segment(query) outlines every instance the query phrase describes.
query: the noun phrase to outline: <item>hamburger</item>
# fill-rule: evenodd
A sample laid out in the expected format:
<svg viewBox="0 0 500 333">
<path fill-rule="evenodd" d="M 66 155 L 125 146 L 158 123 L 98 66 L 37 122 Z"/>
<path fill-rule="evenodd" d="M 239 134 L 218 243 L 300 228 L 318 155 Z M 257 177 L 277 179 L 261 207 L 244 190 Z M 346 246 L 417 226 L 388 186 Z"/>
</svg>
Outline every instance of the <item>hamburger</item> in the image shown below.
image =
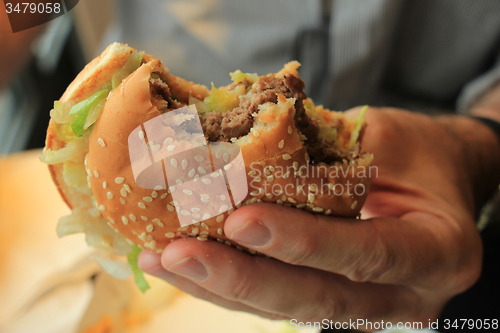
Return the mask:
<svg viewBox="0 0 500 333">
<path fill-rule="evenodd" d="M 118 255 L 128 255 L 133 270 L 137 272 L 136 256 L 143 248 L 161 254 L 166 245 L 178 238 L 195 237 L 200 241 L 215 240 L 255 254 L 230 240 L 224 233 L 224 221 L 235 209 L 258 202 L 268 202 L 304 210 L 311 213 L 348 217 L 357 217 L 368 194 L 369 178 L 364 171 L 374 158 L 370 153 L 360 153 L 360 144 L 365 125 L 362 112 L 353 117 L 318 106 L 304 94 L 304 84 L 297 71 L 300 63 L 292 61 L 278 72 L 262 76 L 236 71 L 230 74 L 232 83 L 219 88 L 196 84 L 172 75 L 160 60 L 123 44 L 114 43 L 84 68 L 54 105 L 41 161 L 47 163 L 52 177 L 63 199 L 72 211 L 72 215 L 60 218 L 57 228 L 58 236 L 84 231 L 89 246 L 109 248 Z"/>
</svg>

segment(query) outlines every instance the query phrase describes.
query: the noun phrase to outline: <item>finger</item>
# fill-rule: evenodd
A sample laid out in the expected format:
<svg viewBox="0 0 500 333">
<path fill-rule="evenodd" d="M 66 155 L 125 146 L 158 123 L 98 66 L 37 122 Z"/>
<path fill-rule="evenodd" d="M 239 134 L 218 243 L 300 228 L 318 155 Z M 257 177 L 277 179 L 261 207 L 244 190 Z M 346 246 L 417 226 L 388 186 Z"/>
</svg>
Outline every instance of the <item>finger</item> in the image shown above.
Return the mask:
<svg viewBox="0 0 500 333">
<path fill-rule="evenodd" d="M 291 264 L 312 267 L 344 275 L 353 281 L 362 282 L 368 281 L 382 283 L 429 283 L 423 279 L 434 277 L 439 272 L 447 271 L 451 254 L 446 252 L 453 250 L 445 246 L 450 243 L 445 237 L 455 234 L 451 227 L 442 222 L 439 217 L 429 214 L 407 214 L 400 219 L 394 218 L 379 218 L 367 220 L 328 217 L 321 215 L 314 215 L 296 209 L 263 203 L 246 206 L 229 215 L 225 225 L 225 234 L 238 243 L 265 254 Z"/>
<path fill-rule="evenodd" d="M 388 313 L 395 315 L 403 315 L 405 306 L 399 304 L 415 304 L 414 294 L 400 287 L 362 283 L 355 283 L 341 276 L 306 267 L 290 265 L 271 258 L 252 256 L 220 243 L 210 241 L 202 242 L 187 238 L 175 241 L 167 246 L 162 255 L 162 265 L 169 271 L 182 276 L 213 293 L 231 301 L 243 303 L 252 308 L 266 312 L 279 314 L 286 317 L 308 320 L 318 320 L 326 318 L 345 319 L 355 317 L 364 318 L 368 316 L 381 318 Z"/>
<path fill-rule="evenodd" d="M 282 319 L 287 319 L 286 317 L 278 314 L 262 311 L 249 306 L 240 302 L 228 300 L 211 292 L 206 289 L 199 286 L 195 283 L 186 278 L 170 272 L 163 268 L 161 264 L 161 255 L 153 253 L 149 251 L 142 251 L 139 258 L 139 268 L 146 273 L 161 279 L 173 285 L 183 291 L 197 298 L 205 300 L 228 309 L 250 313 L 266 318 L 275 320 Z"/>
</svg>

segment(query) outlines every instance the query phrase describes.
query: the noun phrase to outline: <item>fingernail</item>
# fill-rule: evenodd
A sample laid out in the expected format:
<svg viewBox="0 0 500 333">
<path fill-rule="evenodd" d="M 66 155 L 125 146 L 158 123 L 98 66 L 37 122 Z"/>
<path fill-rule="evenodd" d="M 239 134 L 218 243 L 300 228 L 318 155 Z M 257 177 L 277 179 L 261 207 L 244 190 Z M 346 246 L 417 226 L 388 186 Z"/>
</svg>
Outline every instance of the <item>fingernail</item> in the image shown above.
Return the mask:
<svg viewBox="0 0 500 333">
<path fill-rule="evenodd" d="M 173 264 L 167 268 L 167 270 L 176 274 L 198 281 L 203 281 L 208 278 L 208 273 L 204 265 L 197 260 L 196 258 L 192 257 L 187 257 Z"/>
<path fill-rule="evenodd" d="M 271 235 L 270 231 L 262 222 L 255 220 L 248 221 L 242 226 L 236 229 L 231 233 L 230 238 L 235 241 L 244 245 L 250 245 L 255 247 L 267 245 L 271 239 Z"/>
</svg>

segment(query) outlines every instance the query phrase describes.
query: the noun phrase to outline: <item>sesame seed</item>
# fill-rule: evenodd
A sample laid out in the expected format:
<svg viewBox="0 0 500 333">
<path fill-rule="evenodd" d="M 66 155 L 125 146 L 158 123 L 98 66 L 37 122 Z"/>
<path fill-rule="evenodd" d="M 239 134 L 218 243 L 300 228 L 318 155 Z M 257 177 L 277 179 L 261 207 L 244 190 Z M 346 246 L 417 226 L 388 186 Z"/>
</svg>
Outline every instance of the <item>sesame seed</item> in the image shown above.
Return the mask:
<svg viewBox="0 0 500 333">
<path fill-rule="evenodd" d="M 282 205 L 283 203 L 284 202 L 280 199 L 279 198 L 276 202 L 277 204 Z"/>
<path fill-rule="evenodd" d="M 116 184 L 120 184 L 124 182 L 123 181 L 126 179 L 123 177 L 117 177 L 116 179 L 115 177 L 115 182 Z"/>
<path fill-rule="evenodd" d="M 204 213 L 202 217 L 203 221 L 204 220 L 211 218 L 211 214 L 207 213 Z"/>
<path fill-rule="evenodd" d="M 181 214 L 187 216 L 191 214 L 192 213 L 187 210 L 181 210 Z"/>
<path fill-rule="evenodd" d="M 297 202 L 292 198 L 288 198 L 287 200 L 292 203 L 294 204 Z"/>
<path fill-rule="evenodd" d="M 312 203 L 307 203 L 307 205 L 306 203 L 307 207 L 311 208 L 311 209 L 315 207 Z"/>
<path fill-rule="evenodd" d="M 227 211 L 229 207 L 226 205 L 222 205 L 219 210 L 219 214 L 220 213 Z"/>
<path fill-rule="evenodd" d="M 200 234 L 201 236 L 205 235 L 209 235 L 209 231 L 208 231 L 204 230 L 206 231 L 201 231 Z"/>
<path fill-rule="evenodd" d="M 351 206 L 351 209 L 355 209 L 357 205 L 357 201 L 354 201 Z"/>
<path fill-rule="evenodd" d="M 226 171 L 230 169 L 232 166 L 232 164 L 228 164 L 224 166 L 224 170 L 226 170 Z"/>
<path fill-rule="evenodd" d="M 179 202 L 175 200 L 174 200 L 170 203 L 174 206 L 179 206 Z"/>
<path fill-rule="evenodd" d="M 154 226 L 151 224 L 146 227 L 146 231 L 151 232 L 154 230 Z"/>
<path fill-rule="evenodd" d="M 200 241 L 207 241 L 208 240 L 206 236 L 199 236 L 196 238 Z"/>
<path fill-rule="evenodd" d="M 176 179 L 176 183 L 180 185 L 184 183 L 183 182 L 181 179 Z"/>
<path fill-rule="evenodd" d="M 308 196 L 308 202 L 313 203 L 315 199 L 315 195 L 311 193 L 309 193 Z"/>
<path fill-rule="evenodd" d="M 317 187 L 315 185 L 311 185 L 308 187 L 309 191 L 314 192 L 318 191 L 317 190 Z"/>
<path fill-rule="evenodd" d="M 255 137 L 259 137 L 260 135 L 260 134 L 257 130 L 253 130 L 252 132 Z"/>
<path fill-rule="evenodd" d="M 188 161 L 185 159 L 183 159 L 181 163 L 183 169 L 186 169 L 188 165 Z"/>
<path fill-rule="evenodd" d="M 124 225 L 127 225 L 128 223 L 128 219 L 124 216 L 121 217 L 121 218 Z"/>
<path fill-rule="evenodd" d="M 321 207 L 314 207 L 312 210 L 315 212 L 322 212 L 324 209 Z"/>
<path fill-rule="evenodd" d="M 163 193 L 165 194 L 162 194 L 160 198 L 163 199 L 168 196 L 168 193 Z"/>
<path fill-rule="evenodd" d="M 138 134 L 140 139 L 144 139 L 145 136 L 144 133 L 145 135 L 144 131 L 140 130 Z"/>
<path fill-rule="evenodd" d="M 93 176 L 90 170 L 88 169 L 86 169 L 86 170 L 88 177 L 92 177 Z"/>
<path fill-rule="evenodd" d="M 220 195 L 220 199 L 224 201 L 225 199 L 226 201 L 226 196 L 224 195 Z"/>
<path fill-rule="evenodd" d="M 104 142 L 102 138 L 98 138 L 98 141 L 99 145 L 103 146 L 101 147 L 106 147 L 106 143 Z"/>
<path fill-rule="evenodd" d="M 148 235 L 146 238 L 147 241 L 151 241 L 153 238 L 153 236 L 152 235 Z"/>
<path fill-rule="evenodd" d="M 176 168 L 178 164 L 177 165 L 177 160 L 174 158 L 173 157 L 170 161 L 171 165 L 175 168 Z"/>
<path fill-rule="evenodd" d="M 113 199 L 113 194 L 111 192 L 107 192 L 107 198 L 109 199 Z"/>
<path fill-rule="evenodd" d="M 172 212 L 173 211 L 175 210 L 173 206 L 169 204 L 168 203 L 167 208 L 168 210 Z"/>
<path fill-rule="evenodd" d="M 329 209 L 325 211 L 325 215 L 328 215 L 332 213 L 332 211 L 333 210 Z"/>
<path fill-rule="evenodd" d="M 250 191 L 250 195 L 255 196 L 259 195 L 260 191 L 256 190 L 251 192 Z"/>
<path fill-rule="evenodd" d="M 125 188 L 125 190 L 129 193 L 131 193 L 131 187 L 130 189 L 129 185 L 125 184 L 124 183 L 123 188 Z"/>
<path fill-rule="evenodd" d="M 283 157 L 284 160 L 290 160 L 291 158 L 292 157 L 288 154 L 284 154 Z"/>
<path fill-rule="evenodd" d="M 108 218 L 108 219 L 110 222 L 114 224 L 115 222 L 113 218 L 109 217 Z"/>
<path fill-rule="evenodd" d="M 221 222 L 224 220 L 224 215 L 220 215 L 216 218 L 216 222 L 220 223 Z"/>
<path fill-rule="evenodd" d="M 221 239 L 219 239 L 221 238 L 217 238 L 217 241 L 222 243 L 225 241 Z"/>
<path fill-rule="evenodd" d="M 159 144 L 157 145 L 153 145 L 151 149 L 153 150 L 151 151 L 158 151 L 161 147 Z"/>
<path fill-rule="evenodd" d="M 188 172 L 188 176 L 191 177 L 193 177 L 194 176 L 196 171 L 195 170 L 194 168 L 192 169 Z"/>
<path fill-rule="evenodd" d="M 214 178 L 218 178 L 219 177 L 219 173 L 217 172 L 213 172 L 215 173 L 211 173 L 210 176 Z"/>
<path fill-rule="evenodd" d="M 292 134 L 292 128 L 290 125 L 288 128 L 288 133 L 291 134 Z"/>
<path fill-rule="evenodd" d="M 153 201 L 152 197 L 148 196 L 144 197 L 143 196 L 143 200 L 147 202 L 152 202 Z"/>
<path fill-rule="evenodd" d="M 226 241 L 223 243 L 229 246 L 232 246 L 232 243 L 229 241 Z"/>
<path fill-rule="evenodd" d="M 289 178 L 290 174 L 290 171 L 287 171 L 283 176 L 284 180 L 285 179 Z"/>
<path fill-rule="evenodd" d="M 221 150 L 217 150 L 215 155 L 217 159 L 218 158 L 221 158 L 222 154 L 222 151 Z"/>
<path fill-rule="evenodd" d="M 198 166 L 198 171 L 203 174 L 207 173 L 206 172 L 205 168 L 204 168 L 200 166 L 199 168 Z"/>
<path fill-rule="evenodd" d="M 217 231 L 218 234 L 221 235 L 223 234 L 223 232 L 222 228 L 218 228 Z"/>
<path fill-rule="evenodd" d="M 296 207 L 300 209 L 301 208 L 302 208 L 306 207 L 306 203 L 302 203 L 296 206 Z"/>
<path fill-rule="evenodd" d="M 192 207 L 194 208 L 191 208 L 191 211 L 195 213 L 200 212 L 200 208 L 196 207 Z"/>
<path fill-rule="evenodd" d="M 204 160 L 204 157 L 200 155 L 197 155 L 194 157 L 196 161 L 201 162 Z"/>
<path fill-rule="evenodd" d="M 105 180 L 102 184 L 103 188 L 105 189 L 107 187 L 107 183 Z"/>
<path fill-rule="evenodd" d="M 274 180 L 274 176 L 273 175 L 269 175 L 271 176 L 268 176 L 266 180 L 268 181 L 266 182 L 272 182 Z"/>
<path fill-rule="evenodd" d="M 293 168 L 296 170 L 298 170 L 298 162 L 296 161 L 294 162 L 293 163 Z"/>
<path fill-rule="evenodd" d="M 172 232 L 169 232 L 165 233 L 165 236 L 168 238 L 174 238 L 175 236 L 176 235 Z"/>
<path fill-rule="evenodd" d="M 120 194 L 124 197 L 126 197 L 128 193 L 123 187 L 121 190 L 120 188 Z"/>
<path fill-rule="evenodd" d="M 146 209 L 146 207 L 144 203 L 143 202 L 139 202 L 138 205 L 140 208 L 145 209 Z"/>
<path fill-rule="evenodd" d="M 158 194 L 156 191 L 153 191 L 151 195 L 151 197 L 154 198 L 152 199 L 157 198 Z"/>
<path fill-rule="evenodd" d="M 223 156 L 223 160 L 227 163 L 229 159 L 229 154 L 228 153 L 224 153 Z"/>
<path fill-rule="evenodd" d="M 254 170 L 253 170 L 249 172 L 248 173 L 249 176 L 253 176 L 256 175 L 256 171 Z"/>
<path fill-rule="evenodd" d="M 200 230 L 196 227 L 191 230 L 193 235 L 197 235 L 199 231 Z"/>
<path fill-rule="evenodd" d="M 159 185 L 155 186 L 154 190 L 157 191 L 164 189 L 163 188 L 163 186 L 162 185 Z"/>
<path fill-rule="evenodd" d="M 264 168 L 264 172 L 266 175 L 270 175 L 271 173 L 271 171 L 270 170 L 266 168 L 265 170 Z"/>
<path fill-rule="evenodd" d="M 259 182 L 263 179 L 259 176 L 258 176 L 254 178 L 254 181 Z"/>
<path fill-rule="evenodd" d="M 273 195 L 270 193 L 266 193 L 266 197 L 270 199 L 272 199 Z"/>
<path fill-rule="evenodd" d="M 149 218 L 145 216 L 141 216 L 141 218 L 143 221 L 147 221 L 148 219 Z"/>
<path fill-rule="evenodd" d="M 282 140 L 278 143 L 278 146 L 281 150 L 284 146 L 284 140 Z"/>
<path fill-rule="evenodd" d="M 188 195 L 192 195 L 194 193 L 192 191 L 188 189 L 184 189 L 183 192 Z"/>
<path fill-rule="evenodd" d="M 124 205 L 126 203 L 124 199 L 123 198 L 119 198 L 120 203 Z"/>
<path fill-rule="evenodd" d="M 173 138 L 168 137 L 168 139 L 167 137 L 164 141 L 164 144 L 169 144 L 173 142 Z"/>
<path fill-rule="evenodd" d="M 204 178 L 202 179 L 203 183 L 204 183 L 208 185 L 212 183 L 212 181 L 208 178 Z"/>
<path fill-rule="evenodd" d="M 176 187 L 174 186 L 170 186 L 169 188 L 169 192 L 172 193 L 176 190 Z"/>
<path fill-rule="evenodd" d="M 105 211 L 105 206 L 103 205 L 101 205 L 97 208 L 101 211 Z"/>
<path fill-rule="evenodd" d="M 201 227 L 207 229 L 208 231 L 209 228 L 207 224 L 203 222 L 201 223 Z"/>
<path fill-rule="evenodd" d="M 176 146 L 174 145 L 169 145 L 167 148 L 168 151 L 172 151 L 175 150 Z"/>
<path fill-rule="evenodd" d="M 97 170 L 94 170 L 94 175 L 96 178 L 99 177 L 99 174 Z"/>
</svg>

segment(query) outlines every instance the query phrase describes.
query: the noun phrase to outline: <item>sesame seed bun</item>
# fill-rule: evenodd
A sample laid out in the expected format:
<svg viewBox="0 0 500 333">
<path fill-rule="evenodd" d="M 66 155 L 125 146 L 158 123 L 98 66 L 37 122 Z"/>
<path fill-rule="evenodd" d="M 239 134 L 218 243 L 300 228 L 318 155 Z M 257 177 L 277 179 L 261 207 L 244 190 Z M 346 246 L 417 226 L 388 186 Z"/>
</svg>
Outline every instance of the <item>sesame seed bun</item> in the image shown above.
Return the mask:
<svg viewBox="0 0 500 333">
<path fill-rule="evenodd" d="M 277 103 L 263 103 L 254 115 L 253 127 L 248 134 L 230 141 L 239 147 L 244 163 L 242 167 L 249 190 L 237 196 L 238 188 L 232 186 L 228 190 L 233 199 L 226 208 L 219 214 L 202 215 L 198 206 L 202 207 L 204 194 L 213 205 L 215 200 L 227 200 L 210 196 L 211 192 L 195 196 L 188 190 L 175 190 L 176 186 L 197 177 L 209 179 L 215 171 L 228 164 L 234 168 L 238 167 L 236 163 L 231 163 L 238 154 L 238 150 L 211 145 L 211 158 L 199 159 L 199 154 L 186 154 L 183 159 L 165 159 L 164 164 L 170 161 L 174 174 L 178 169 L 177 183 L 141 187 L 136 183 L 129 150 L 129 135 L 149 121 L 163 114 L 152 101 L 150 86 L 151 74 L 157 75 L 167 84 L 176 100 L 188 105 L 190 96 L 202 100 L 211 93 L 205 86 L 195 84 L 169 74 L 160 61 L 149 55 L 144 55 L 141 66 L 125 79 L 108 97 L 102 113 L 88 137 L 88 149 L 83 149 L 80 156 L 74 159 L 74 163 L 84 163 L 90 190 L 86 192 L 72 187 L 65 182 L 63 163 L 48 166 L 64 201 L 72 208 L 87 208 L 96 207 L 109 226 L 125 237 L 128 241 L 158 253 L 170 242 L 179 237 L 197 237 L 201 242 L 210 238 L 232 245 L 222 230 L 228 215 L 236 208 L 257 202 L 270 202 L 298 208 L 313 213 L 349 217 L 357 217 L 368 193 L 370 177 L 360 175 L 356 168 L 367 168 L 372 160 L 372 155 L 366 154 L 354 156 L 330 163 L 311 163 L 304 137 L 294 123 L 296 99 L 278 95 Z M 90 96 L 108 83 L 113 73 L 122 66 L 133 49 L 125 45 L 113 44 L 81 72 L 62 97 L 60 101 L 76 103 Z M 345 129 L 338 135 L 350 137 L 356 126 L 356 119 L 349 119 L 340 113 L 335 113 L 321 109 L 321 118 L 330 123 L 332 118 L 342 121 Z M 63 138 L 56 134 L 58 124 L 51 120 L 47 133 L 46 147 L 56 151 L 67 145 Z M 278 75 L 298 75 L 296 63 L 289 63 Z M 179 215 L 185 213 L 199 221 L 181 227 Z M 168 149 L 166 137 L 154 138 L 160 151 Z"/>
</svg>

